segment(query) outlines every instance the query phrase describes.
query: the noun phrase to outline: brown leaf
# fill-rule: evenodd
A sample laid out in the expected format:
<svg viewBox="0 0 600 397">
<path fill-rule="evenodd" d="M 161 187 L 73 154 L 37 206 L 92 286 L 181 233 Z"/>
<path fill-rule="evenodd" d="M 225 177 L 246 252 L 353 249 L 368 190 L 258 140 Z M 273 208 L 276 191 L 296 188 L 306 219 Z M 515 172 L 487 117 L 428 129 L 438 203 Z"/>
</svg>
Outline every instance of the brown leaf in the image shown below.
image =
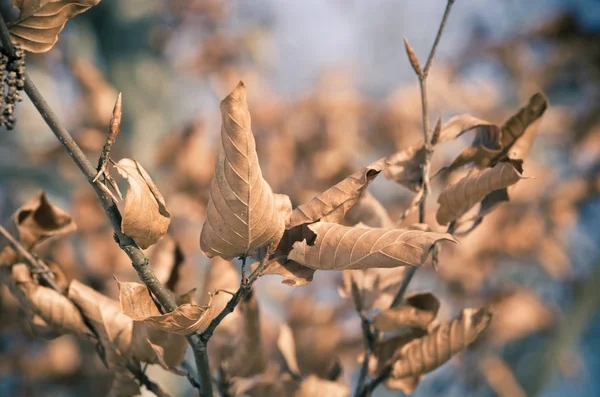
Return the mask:
<svg viewBox="0 0 600 397">
<path fill-rule="evenodd" d="M 348 386 L 339 382 L 334 382 L 320 378 L 315 375 L 310 375 L 304 379 L 300 385 L 299 389 L 295 392 L 294 397 L 310 397 L 317 396 L 340 397 L 346 397 L 350 395 L 350 390 Z"/>
<path fill-rule="evenodd" d="M 530 145 L 538 125 L 537 121 L 541 118 L 548 106 L 547 99 L 540 91 L 531 97 L 526 105 L 519 109 L 519 111 L 505 122 L 501 127 L 501 143 L 503 148 L 503 152 L 508 154 L 514 144 L 522 138 L 526 140 L 523 144 L 527 146 L 520 148 L 516 154 L 525 155 Z M 523 159 L 523 157 L 510 157 L 516 159 Z"/>
<path fill-rule="evenodd" d="M 420 293 L 407 297 L 399 306 L 385 310 L 377 315 L 373 318 L 375 327 L 381 331 L 394 331 L 400 328 L 410 327 L 426 329 L 431 322 L 436 318 L 440 305 L 439 301 L 432 293 Z"/>
<path fill-rule="evenodd" d="M 12 270 L 3 267 L 1 277 L 7 284 L 12 292 L 17 298 L 26 311 L 33 315 L 34 314 L 43 320 L 43 322 L 54 330 L 63 333 L 70 333 L 82 338 L 88 338 L 93 339 L 93 333 L 86 325 L 80 313 L 77 308 L 69 299 L 52 289 L 39 285 L 32 277 L 30 271 L 25 264 L 17 264 L 12 266 Z"/>
<path fill-rule="evenodd" d="M 446 187 L 438 197 L 438 202 L 440 205 L 436 214 L 437 221 L 440 225 L 444 225 L 458 218 L 479 202 L 483 200 L 486 196 L 494 191 L 505 188 L 514 184 L 522 178 L 521 174 L 522 170 L 514 167 L 520 165 L 513 162 L 502 162 L 491 168 L 482 171 L 474 170 L 455 184 Z"/>
<path fill-rule="evenodd" d="M 283 258 L 281 259 L 277 259 L 269 262 L 263 274 L 267 275 L 271 274 L 275 275 L 279 275 L 283 277 L 282 283 L 291 286 L 297 287 L 306 285 L 312 282 L 316 270 L 302 265 L 296 262 Z"/>
<path fill-rule="evenodd" d="M 453 139 L 470 129 L 477 128 L 476 136 L 472 144 L 461 152 L 447 169 L 451 171 L 472 162 L 479 167 L 487 167 L 493 165 L 507 155 L 514 159 L 523 159 L 528 151 L 540 120 L 548 105 L 545 97 L 541 93 L 537 93 L 530 98 L 527 105 L 523 107 L 500 127 L 468 115 L 456 116 L 447 123 L 441 134 L 443 140 Z M 515 142 L 519 142 L 518 146 L 513 148 Z"/>
<path fill-rule="evenodd" d="M 126 195 L 121 228 L 123 233 L 131 237 L 144 250 L 159 241 L 166 233 L 170 223 L 170 214 L 167 208 L 163 197 L 148 174 L 137 161 L 130 159 L 122 159 L 117 163 L 116 168 L 119 173 L 130 184 Z"/>
<path fill-rule="evenodd" d="M 451 235 L 438 233 L 398 229 L 385 229 L 361 227 L 349 227 L 331 223 L 318 222 L 304 226 L 306 238 L 302 241 L 295 242 L 288 258 L 301 264 L 318 270 L 333 270 L 379 268 L 385 268 L 410 265 L 419 266 L 423 264 L 435 242 L 441 240 L 455 241 Z"/>
<path fill-rule="evenodd" d="M 281 324 L 278 338 L 277 343 L 278 348 L 281 353 L 290 372 L 299 376 L 300 372 L 296 356 L 296 350 L 294 338 L 292 331 L 287 324 Z"/>
<path fill-rule="evenodd" d="M 478 167 L 482 168 L 490 166 L 492 160 L 499 155 L 502 151 L 500 129 L 494 125 L 489 125 L 487 126 L 478 127 L 473 141 L 471 145 L 463 150 L 453 162 L 448 167 L 448 171 L 452 171 L 465 165 L 472 162 Z"/>
<path fill-rule="evenodd" d="M 164 332 L 150 327 L 145 323 L 136 321 L 123 313 L 118 302 L 103 295 L 74 279 L 71 283 L 67 296 L 77 305 L 93 327 L 98 335 L 104 352 L 105 360 L 109 366 L 121 367 L 130 360 L 161 364 L 166 364 L 169 369 L 181 363 L 185 355 L 187 343 L 185 337 L 176 334 Z M 162 347 L 164 357 L 159 357 L 157 346 Z"/>
<path fill-rule="evenodd" d="M 36 53 L 46 52 L 52 48 L 58 39 L 58 35 L 63 29 L 68 19 L 84 12 L 93 6 L 98 4 L 101 0 L 12 0 L 12 6 L 21 10 L 17 20 L 9 24 L 9 28 L 11 37 L 14 42 L 19 44 L 26 50 Z"/>
<path fill-rule="evenodd" d="M 184 262 L 185 258 L 180 246 L 175 239 L 167 235 L 167 236 L 157 243 L 154 248 L 150 257 L 150 262 L 154 271 L 156 276 L 163 285 L 171 291 L 176 291 L 177 286 L 179 279 L 179 271 Z"/>
<path fill-rule="evenodd" d="M 209 258 L 218 255 L 228 260 L 238 256 L 251 255 L 259 248 L 278 241 L 282 235 L 291 210 L 291 204 L 287 196 L 274 194 L 268 184 L 262 177 L 250 124 L 250 115 L 247 108 L 245 86 L 240 82 L 233 92 L 221 102 L 222 125 L 221 134 L 221 145 L 215 168 L 215 173 L 210 186 L 210 196 L 207 211 L 207 218 L 202 230 L 200 244 L 203 251 Z"/>
<path fill-rule="evenodd" d="M 347 177 L 343 180 L 306 203 L 294 209 L 291 215 L 288 229 L 306 223 L 311 223 L 320 220 L 327 222 L 338 223 L 342 221 L 345 215 L 357 202 L 362 193 L 371 182 L 382 170 L 385 164 L 383 158 L 376 161 Z"/>
<path fill-rule="evenodd" d="M 468 114 L 462 114 L 453 117 L 444 124 L 440 132 L 438 143 L 442 143 L 454 139 L 471 130 L 480 127 L 494 126 L 494 124 L 489 122 L 472 116 Z"/>
<path fill-rule="evenodd" d="M 187 303 L 181 304 L 173 311 L 165 314 L 161 314 L 152 298 L 148 289 L 145 285 L 131 282 L 121 282 L 117 280 L 120 292 L 119 297 L 122 312 L 136 321 L 140 321 L 159 330 L 180 335 L 188 335 L 202 329 L 206 328 L 211 319 L 212 309 L 212 305 L 204 306 L 200 306 Z"/>
<path fill-rule="evenodd" d="M 48 201 L 45 192 L 41 191 L 33 198 L 28 201 L 12 215 L 12 220 L 7 229 L 28 251 L 46 239 L 51 237 L 63 235 L 75 231 L 77 227 L 68 213 Z M 8 265 L 16 262 L 19 259 L 17 254 L 5 238 L 0 237 L 0 265 Z"/>
<path fill-rule="evenodd" d="M 387 162 L 384 171 L 384 176 L 389 180 L 393 180 L 397 183 L 409 189 L 414 192 L 418 192 L 421 190 L 422 178 L 422 166 L 425 161 L 426 151 L 423 145 L 417 147 L 412 146 L 391 156 Z"/>
<path fill-rule="evenodd" d="M 489 324 L 491 316 L 486 309 L 464 309 L 459 317 L 447 323 L 442 324 L 434 329 L 427 335 L 413 341 L 403 347 L 399 359 L 394 363 L 392 377 L 399 379 L 418 376 L 430 372 L 443 364 L 475 340 L 478 336 Z"/>
<path fill-rule="evenodd" d="M 252 292 L 239 304 L 243 317 L 243 325 L 238 336 L 238 339 L 233 350 L 233 356 L 228 359 L 226 364 L 228 376 L 236 376 L 245 377 L 263 372 L 267 365 L 267 361 L 263 350 L 258 303 L 255 296 Z"/>
</svg>

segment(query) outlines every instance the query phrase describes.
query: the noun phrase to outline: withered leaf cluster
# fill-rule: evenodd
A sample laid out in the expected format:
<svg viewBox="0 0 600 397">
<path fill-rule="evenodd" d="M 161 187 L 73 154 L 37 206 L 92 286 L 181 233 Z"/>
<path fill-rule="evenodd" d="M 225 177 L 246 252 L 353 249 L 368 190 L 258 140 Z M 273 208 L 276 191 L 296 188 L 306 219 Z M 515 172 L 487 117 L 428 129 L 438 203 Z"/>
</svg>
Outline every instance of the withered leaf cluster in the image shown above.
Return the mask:
<svg viewBox="0 0 600 397">
<path fill-rule="evenodd" d="M 288 196 L 273 194 L 267 182 L 262 178 L 250 125 L 250 116 L 247 108 L 245 88 L 241 82 L 236 88 L 221 104 L 222 123 L 221 144 L 211 185 L 207 216 L 201 235 L 201 247 L 208 257 L 218 255 L 225 259 L 241 256 L 253 255 L 258 248 L 273 244 L 277 247 L 265 273 L 283 274 L 285 283 L 302 286 L 311 280 L 314 270 L 362 269 L 376 267 L 419 266 L 424 263 L 434 243 L 441 240 L 453 240 L 451 236 L 437 233 L 414 230 L 376 228 L 340 225 L 345 215 L 359 199 L 361 194 L 383 168 L 383 160 L 378 161 L 353 174 L 308 202 L 292 210 Z"/>
</svg>

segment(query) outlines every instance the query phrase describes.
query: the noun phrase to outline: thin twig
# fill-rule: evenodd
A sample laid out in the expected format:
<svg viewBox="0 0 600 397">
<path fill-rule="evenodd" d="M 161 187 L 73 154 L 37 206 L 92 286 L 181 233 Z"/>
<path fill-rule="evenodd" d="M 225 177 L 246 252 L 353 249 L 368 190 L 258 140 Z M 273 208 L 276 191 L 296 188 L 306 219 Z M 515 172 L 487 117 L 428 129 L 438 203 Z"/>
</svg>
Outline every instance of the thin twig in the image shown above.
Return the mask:
<svg viewBox="0 0 600 397">
<path fill-rule="evenodd" d="M 226 316 L 233 312 L 241 300 L 247 296 L 251 290 L 254 283 L 260 276 L 269 258 L 269 254 L 268 250 L 263 250 L 262 258 L 260 258 L 260 262 L 258 266 L 244 282 L 243 278 L 238 289 L 233 295 L 223 310 L 216 316 L 202 333 L 199 338 L 205 343 L 211 338 L 216 328 L 223 320 Z"/>
<path fill-rule="evenodd" d="M 370 356 L 374 351 L 374 346 L 376 342 L 376 338 L 372 331 L 370 322 L 368 318 L 366 317 L 362 311 L 358 311 L 361 318 L 361 325 L 363 333 L 363 338 L 365 346 L 365 350 L 360 370 L 356 388 L 356 396 L 364 387 L 368 372 L 368 365 Z"/>
<path fill-rule="evenodd" d="M 37 272 L 40 276 L 42 283 L 54 290 L 62 293 L 60 289 L 53 278 L 45 276 L 48 274 L 53 274 L 49 268 L 41 261 L 36 258 L 21 245 L 5 228 L 0 225 L 0 232 L 18 254 L 25 259 L 31 270 Z"/>
<path fill-rule="evenodd" d="M 430 69 L 439 43 L 452 7 L 454 0 L 448 0 L 446 6 L 445 11 L 439 26 L 437 34 L 431 49 L 426 63 L 423 69 L 419 66 L 418 60 L 408 41 L 405 40 L 405 45 L 409 60 L 419 80 L 419 84 L 421 96 L 423 137 L 425 152 L 425 158 L 422 168 L 422 181 L 419 204 L 419 223 L 425 223 L 426 215 L 426 202 L 430 189 L 430 176 L 429 178 L 431 160 L 437 138 L 434 134 L 429 135 L 429 121 L 427 91 L 427 77 Z M 356 396 L 369 396 L 376 387 L 387 379 L 392 374 L 391 365 L 376 378 L 364 385 L 360 381 L 357 390 Z M 416 272 L 417 267 L 410 267 L 407 272 L 399 289 L 390 306 L 391 308 L 400 304 Z M 363 368 L 366 372 L 366 359 L 365 359 L 361 368 L 361 372 L 359 376 L 363 376 Z M 371 352 L 365 351 L 365 357 L 368 357 Z M 440 125 L 439 121 L 437 127 L 439 130 Z"/>
<path fill-rule="evenodd" d="M 174 299 L 169 292 L 156 277 L 151 267 L 148 259 L 133 240 L 133 239 L 121 232 L 121 215 L 113 200 L 99 185 L 99 181 L 94 182 L 97 172 L 70 134 L 62 125 L 29 76 L 26 73 L 24 90 L 50 129 L 65 148 L 69 155 L 93 187 L 107 216 L 111 222 L 121 248 L 128 256 L 141 281 L 145 284 L 168 313 L 175 310 L 177 306 Z M 200 335 L 196 333 L 187 337 L 188 341 L 192 347 L 201 381 L 203 397 L 213 397 L 213 390 L 206 346 L 200 339 Z M 0 18 L 0 40 L 4 48 L 10 53 L 15 53 L 4 18 Z"/>
<path fill-rule="evenodd" d="M 433 152 L 432 137 L 429 136 L 429 120 L 426 84 L 428 74 L 441 37 L 452 7 L 454 0 L 448 0 L 445 11 L 432 47 L 425 66 L 422 73 L 417 73 L 421 94 L 423 137 L 426 151 L 425 160 L 422 170 L 422 196 L 419 205 L 419 223 L 425 223 L 426 213 L 426 201 L 430 188 L 429 174 L 431 159 Z M 400 303 L 410 283 L 416 272 L 417 267 L 411 267 L 408 271 L 399 290 L 392 303 L 392 307 Z"/>
<path fill-rule="evenodd" d="M 143 385 L 150 391 L 159 397 L 171 397 L 171 395 L 166 392 L 156 383 L 151 380 L 145 373 L 142 369 L 132 363 L 128 363 L 127 368 L 140 382 Z"/>
</svg>

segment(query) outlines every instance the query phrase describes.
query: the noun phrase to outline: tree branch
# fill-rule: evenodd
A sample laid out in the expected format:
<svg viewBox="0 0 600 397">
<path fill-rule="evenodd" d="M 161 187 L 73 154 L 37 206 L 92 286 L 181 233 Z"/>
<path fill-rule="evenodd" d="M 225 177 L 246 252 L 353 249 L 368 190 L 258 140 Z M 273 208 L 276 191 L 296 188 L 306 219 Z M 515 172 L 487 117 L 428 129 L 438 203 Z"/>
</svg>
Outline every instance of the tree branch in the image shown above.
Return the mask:
<svg viewBox="0 0 600 397">
<path fill-rule="evenodd" d="M 132 239 L 121 231 L 121 215 L 116 205 L 112 199 L 100 186 L 100 181 L 95 179 L 97 171 L 66 129 L 62 125 L 29 76 L 26 73 L 24 90 L 48 126 L 67 151 L 70 156 L 94 189 L 106 214 L 112 225 L 120 247 L 128 255 L 140 279 L 148 288 L 168 313 L 175 310 L 177 306 L 172 296 L 156 277 L 146 256 Z M 212 381 L 206 347 L 201 341 L 198 333 L 187 336 L 188 341 L 193 349 L 202 387 L 202 395 L 206 397 L 213 397 Z M 3 47 L 11 54 L 15 53 L 4 18 L 0 18 L 0 40 Z"/>
<path fill-rule="evenodd" d="M 448 0 L 447 4 L 434 41 L 424 68 L 422 70 L 409 42 L 405 40 L 406 50 L 412 67 L 419 80 L 422 110 L 422 120 L 423 136 L 425 152 L 425 158 L 422 168 L 422 195 L 419 202 L 419 223 L 425 223 L 426 215 L 426 202 L 430 189 L 430 165 L 437 137 L 429 133 L 429 121 L 427 91 L 427 78 L 439 43 L 441 38 L 453 4 L 455 0 Z M 369 396 L 378 385 L 386 380 L 391 374 L 391 367 L 384 370 L 378 377 L 363 385 L 364 379 L 358 384 L 356 396 Z M 407 272 L 399 289 L 390 306 L 394 307 L 402 302 L 407 289 L 416 272 L 417 267 L 410 267 Z M 363 376 L 363 370 L 371 352 L 366 350 L 363 364 L 360 376 Z M 434 251 L 434 263 L 437 258 L 438 251 Z M 455 228 L 452 223 L 449 228 Z"/>
</svg>

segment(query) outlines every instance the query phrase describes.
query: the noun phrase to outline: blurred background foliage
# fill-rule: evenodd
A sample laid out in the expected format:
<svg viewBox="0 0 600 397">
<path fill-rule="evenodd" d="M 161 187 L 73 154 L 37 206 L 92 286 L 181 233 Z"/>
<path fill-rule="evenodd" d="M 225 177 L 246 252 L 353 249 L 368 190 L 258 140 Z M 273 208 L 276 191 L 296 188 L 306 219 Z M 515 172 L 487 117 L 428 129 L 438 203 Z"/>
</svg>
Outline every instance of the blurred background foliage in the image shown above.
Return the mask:
<svg viewBox="0 0 600 397">
<path fill-rule="evenodd" d="M 124 122 L 112 158 L 135 157 L 153 176 L 174 216 L 170 233 L 180 244 L 185 257 L 184 284 L 189 287 L 202 286 L 212 275 L 198 245 L 220 127 L 219 101 L 241 80 L 245 81 L 262 170 L 275 192 L 288 194 L 296 206 L 371 161 L 412 145 L 421 139 L 421 113 L 418 86 L 403 49 L 402 38 L 406 36 L 421 59 L 428 52 L 445 4 L 443 0 L 411 1 L 314 0 L 299 2 L 271 0 L 241 1 L 211 0 L 106 0 L 70 22 L 52 52 L 27 57 L 28 72 L 57 114 L 92 159 L 100 153 L 117 92 L 123 92 Z M 429 79 L 430 116 L 435 119 L 463 113 L 501 123 L 538 90 L 543 90 L 551 101 L 524 169 L 526 175 L 536 177 L 519 183 L 509 202 L 486 218 L 478 230 L 442 254 L 439 271 L 419 270 L 410 290 L 432 290 L 443 302 L 441 316 L 447 320 L 461 307 L 490 304 L 495 310 L 493 324 L 480 343 L 423 379 L 414 396 L 600 395 L 600 317 L 597 312 L 600 292 L 594 285 L 600 281 L 600 199 L 600 4 L 592 0 L 456 1 Z M 39 252 L 60 262 L 69 277 L 76 278 L 115 298 L 117 291 L 112 275 L 132 282 L 136 277 L 126 256 L 117 248 L 94 194 L 27 98 L 17 107 L 17 129 L 0 132 L 0 218 L 4 221 L 40 188 L 46 190 L 53 201 L 71 212 L 80 230 L 72 236 L 46 242 Z M 274 345 L 279 322 L 287 321 L 295 334 L 302 372 L 327 373 L 335 359 L 341 360 L 345 380 L 352 385 L 357 370 L 356 359 L 362 348 L 359 320 L 351 305 L 338 296 L 339 273 L 319 272 L 310 286 L 295 288 L 281 285 L 279 277 L 262 278 L 256 286 L 267 347 Z M 0 396 L 50 396 L 105 395 L 112 378 L 89 345 L 66 336 L 48 342 L 37 337 L 20 315 L 18 305 L 0 285 Z M 369 189 L 396 221 L 413 196 L 411 192 L 381 177 Z M 194 395 L 186 381 L 152 367 L 149 373 L 176 395 Z M 434 155 L 433 170 L 449 162 L 470 140 L 467 136 Z M 7 0 L 0 5 L 5 19 L 15 17 Z M 430 200 L 429 223 L 434 225 L 435 194 Z M 376 396 L 399 395 L 380 387 Z M 449 181 L 436 178 L 434 192 Z M 214 349 L 228 340 L 214 339 Z M 402 224 L 416 222 L 413 215 Z"/>
</svg>

